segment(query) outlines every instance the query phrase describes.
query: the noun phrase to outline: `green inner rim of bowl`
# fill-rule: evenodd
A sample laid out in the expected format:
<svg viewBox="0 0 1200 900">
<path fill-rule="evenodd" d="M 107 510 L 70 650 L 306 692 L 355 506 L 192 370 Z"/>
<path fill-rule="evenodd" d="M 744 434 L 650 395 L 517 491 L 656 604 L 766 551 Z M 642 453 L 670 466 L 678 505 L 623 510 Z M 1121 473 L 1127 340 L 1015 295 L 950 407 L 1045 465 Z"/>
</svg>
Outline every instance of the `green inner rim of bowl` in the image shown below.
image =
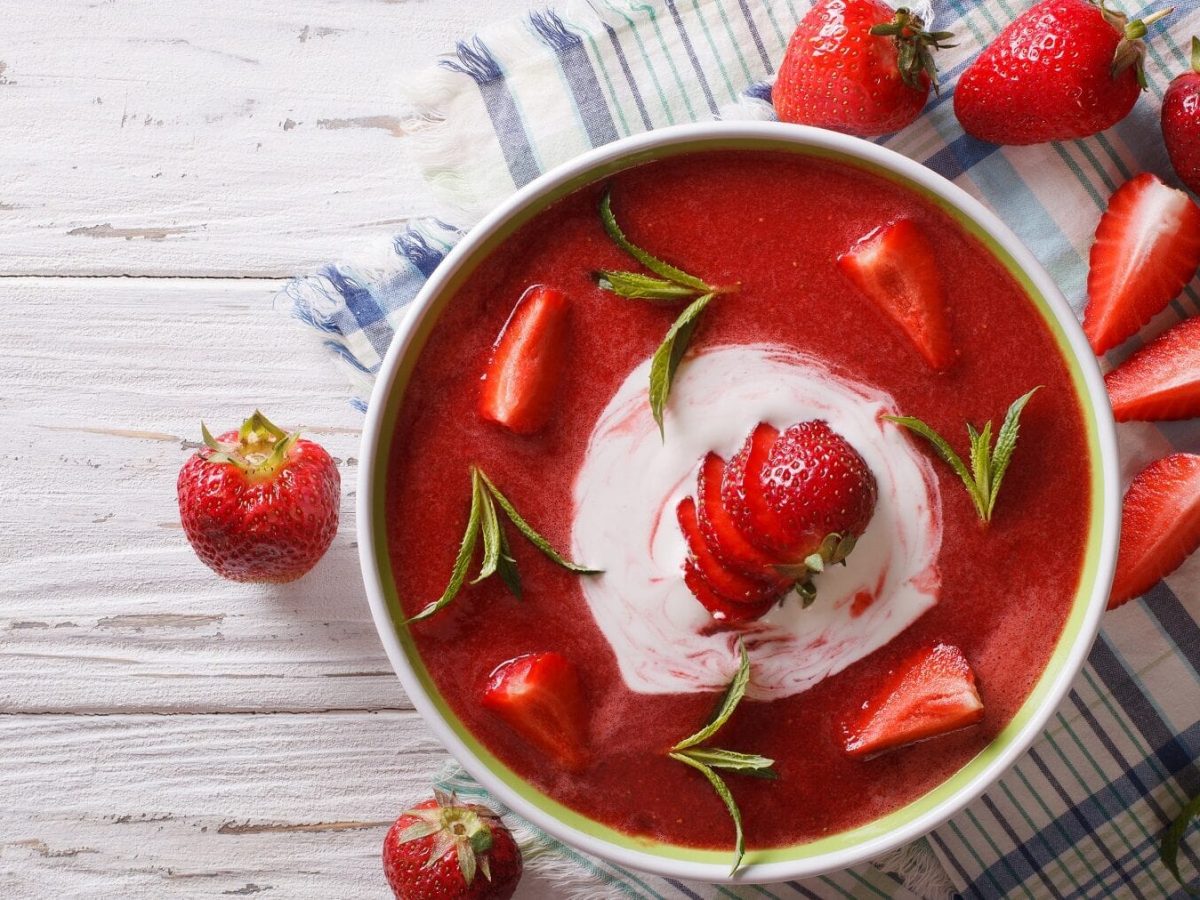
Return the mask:
<svg viewBox="0 0 1200 900">
<path fill-rule="evenodd" d="M 537 202 L 519 211 L 483 242 L 440 291 L 414 332 L 408 351 L 396 373 L 381 422 L 381 440 L 374 471 L 376 489 L 371 501 L 375 541 L 372 550 L 397 637 L 422 688 L 440 716 L 475 757 L 513 792 L 545 814 L 586 835 L 615 846 L 680 861 L 728 866 L 730 849 L 708 850 L 676 845 L 621 832 L 582 815 L 541 792 L 496 758 L 463 724 L 439 693 L 405 625 L 387 550 L 385 499 L 387 470 L 397 417 L 412 371 L 440 313 L 482 259 L 542 209 L 583 186 L 642 163 L 703 150 L 769 150 L 795 153 L 837 161 L 898 183 L 937 205 L 978 241 L 1003 265 L 1034 303 L 1055 337 L 1084 411 L 1091 469 L 1091 523 L 1079 587 L 1069 616 L 1045 671 L 1010 723 L 983 750 L 943 783 L 897 810 L 861 826 L 804 844 L 748 850 L 745 865 L 791 862 L 840 851 L 883 836 L 939 806 L 961 790 L 997 758 L 1037 712 L 1083 629 L 1089 598 L 1093 593 L 1100 559 L 1104 496 L 1098 427 L 1084 374 L 1050 305 L 1009 253 L 979 225 L 945 198 L 891 170 L 836 151 L 779 140 L 720 137 L 658 147 L 597 166 L 555 188 Z"/>
</svg>

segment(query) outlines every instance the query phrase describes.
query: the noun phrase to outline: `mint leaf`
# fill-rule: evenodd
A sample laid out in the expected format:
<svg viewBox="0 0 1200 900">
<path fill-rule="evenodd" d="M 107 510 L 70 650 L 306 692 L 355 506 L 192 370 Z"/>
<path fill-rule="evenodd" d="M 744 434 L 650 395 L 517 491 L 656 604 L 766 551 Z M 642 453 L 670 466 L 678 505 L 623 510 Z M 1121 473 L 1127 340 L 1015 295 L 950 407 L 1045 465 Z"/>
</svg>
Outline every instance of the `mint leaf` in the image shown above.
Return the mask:
<svg viewBox="0 0 1200 900">
<path fill-rule="evenodd" d="M 661 277 L 680 285 L 691 288 L 697 293 L 709 293 L 715 289 L 703 281 L 657 258 L 629 241 L 616 221 L 611 208 L 611 190 L 606 190 L 600 203 L 600 214 L 604 229 L 608 235 L 618 246 L 648 269 Z"/>
<path fill-rule="evenodd" d="M 1016 446 L 1019 429 L 1019 421 L 1022 411 L 1035 393 L 1040 389 L 1039 385 L 1014 401 L 1007 411 L 1004 421 L 999 431 L 991 462 L 991 490 L 988 498 L 986 519 L 990 520 L 995 504 L 1001 482 L 1007 469 Z"/>
<path fill-rule="evenodd" d="M 992 424 L 989 419 L 982 432 L 978 432 L 969 422 L 967 426 L 970 444 L 970 462 L 975 481 L 982 497 L 990 497 L 990 488 L 991 478 L 990 469 L 991 447 L 991 430 Z"/>
<path fill-rule="evenodd" d="M 725 804 L 734 824 L 736 836 L 734 858 L 730 873 L 735 873 L 740 866 L 745 851 L 744 836 L 741 815 L 736 803 L 721 777 L 710 767 L 686 754 L 671 752 L 670 756 L 702 773 Z"/>
<path fill-rule="evenodd" d="M 1193 896 L 1200 896 L 1200 888 L 1195 888 L 1184 883 L 1178 861 L 1178 854 L 1182 839 L 1193 819 L 1200 817 L 1200 796 L 1197 796 L 1184 805 L 1178 816 L 1164 834 L 1160 849 L 1160 857 L 1163 863 L 1181 885 L 1184 891 Z"/>
<path fill-rule="evenodd" d="M 495 508 L 481 481 L 478 469 L 472 467 L 472 479 L 473 501 L 481 504 L 480 528 L 483 540 L 483 558 L 479 575 L 469 583 L 476 584 L 486 579 L 497 571 L 500 559 L 502 534 Z M 474 499 L 478 494 L 478 502 Z"/>
<path fill-rule="evenodd" d="M 955 451 L 937 432 L 916 417 L 884 415 L 884 419 L 904 427 L 926 439 L 934 448 L 938 454 L 961 478 L 981 518 L 987 521 L 987 501 L 981 494 L 974 477 Z"/>
<path fill-rule="evenodd" d="M 696 289 L 665 280 L 633 272 L 615 271 L 599 271 L 592 274 L 599 288 L 627 298 L 642 299 L 657 303 L 670 303 L 696 296 Z"/>
<path fill-rule="evenodd" d="M 497 567 L 501 579 L 511 594 L 519 600 L 523 598 L 523 590 L 515 560 L 512 555 L 507 535 L 503 529 L 499 529 L 500 541 L 500 553 Z"/>
<path fill-rule="evenodd" d="M 744 696 L 749 684 L 750 674 L 750 661 L 743 641 L 739 638 L 739 667 L 721 700 L 710 717 L 709 721 L 701 730 L 679 742 L 670 749 L 674 751 L 682 751 L 701 743 L 714 735 L 729 719 Z"/>
<path fill-rule="evenodd" d="M 696 747 L 679 752 L 691 759 L 705 764 L 712 768 L 724 769 L 771 780 L 777 779 L 778 775 L 773 768 L 774 760 L 757 755 L 715 748 Z"/>
<path fill-rule="evenodd" d="M 463 586 L 479 535 L 482 512 L 482 491 L 477 489 L 473 471 L 473 484 L 471 505 L 466 528 L 454 562 L 450 579 L 441 597 L 437 600 L 430 603 L 414 616 L 406 620 L 406 624 L 425 619 L 435 614 L 453 601 Z"/>
<path fill-rule="evenodd" d="M 503 495 L 486 474 L 480 471 L 480 476 L 487 489 L 520 533 L 553 562 L 563 568 L 578 574 L 600 574 L 602 570 L 588 568 L 568 560 L 558 553 L 517 511 L 508 499 Z"/>
<path fill-rule="evenodd" d="M 674 322 L 651 359 L 649 398 L 652 414 L 660 430 L 660 435 L 665 440 L 663 417 L 673 380 L 698 323 L 698 318 L 715 295 L 708 293 L 698 298 L 687 307 Z"/>
</svg>

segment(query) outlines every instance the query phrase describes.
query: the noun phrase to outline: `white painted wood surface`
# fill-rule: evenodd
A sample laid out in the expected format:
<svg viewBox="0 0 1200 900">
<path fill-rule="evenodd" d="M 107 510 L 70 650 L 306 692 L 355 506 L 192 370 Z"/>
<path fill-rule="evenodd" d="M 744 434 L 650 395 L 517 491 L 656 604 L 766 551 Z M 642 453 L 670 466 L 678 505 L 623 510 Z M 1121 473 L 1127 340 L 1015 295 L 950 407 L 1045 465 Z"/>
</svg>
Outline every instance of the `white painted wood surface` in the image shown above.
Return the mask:
<svg viewBox="0 0 1200 900">
<path fill-rule="evenodd" d="M 354 481 L 360 416 L 346 404 L 342 376 L 309 338 L 272 306 L 281 278 L 321 263 L 430 209 L 430 200 L 397 151 L 406 113 L 393 85 L 483 21 L 525 9 L 526 0 L 0 0 L 0 530 L 0 896 L 7 898 L 258 895 L 304 898 L 386 897 L 376 853 L 388 822 L 447 759 L 391 674 L 370 621 L 359 578 L 353 537 Z M 290 587 L 264 588 L 223 583 L 194 559 L 179 529 L 173 484 L 203 420 L 231 426 L 256 406 L 320 439 L 340 461 L 344 480 L 343 525 L 332 549 L 311 575 Z M 530 882 L 521 896 L 545 892 Z"/>
</svg>

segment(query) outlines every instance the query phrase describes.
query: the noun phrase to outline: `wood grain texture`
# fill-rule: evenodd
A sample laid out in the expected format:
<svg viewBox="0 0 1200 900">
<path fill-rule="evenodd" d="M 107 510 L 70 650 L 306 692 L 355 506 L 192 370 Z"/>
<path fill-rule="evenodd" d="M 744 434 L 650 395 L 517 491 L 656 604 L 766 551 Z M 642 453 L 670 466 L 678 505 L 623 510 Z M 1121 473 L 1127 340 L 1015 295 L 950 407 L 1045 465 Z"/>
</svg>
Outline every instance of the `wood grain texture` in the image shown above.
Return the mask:
<svg viewBox="0 0 1200 900">
<path fill-rule="evenodd" d="M 163 0 L 0 0 L 4 37 L 0 52 L 0 274 L 287 275 L 340 256 L 372 235 L 397 231 L 408 217 L 432 208 L 415 172 L 404 162 L 399 139 L 411 110 L 396 96 L 395 86 L 405 73 L 429 64 L 486 18 L 503 17 L 527 6 L 525 1 L 399 0 L 210 0 L 186 2 Z"/>
</svg>

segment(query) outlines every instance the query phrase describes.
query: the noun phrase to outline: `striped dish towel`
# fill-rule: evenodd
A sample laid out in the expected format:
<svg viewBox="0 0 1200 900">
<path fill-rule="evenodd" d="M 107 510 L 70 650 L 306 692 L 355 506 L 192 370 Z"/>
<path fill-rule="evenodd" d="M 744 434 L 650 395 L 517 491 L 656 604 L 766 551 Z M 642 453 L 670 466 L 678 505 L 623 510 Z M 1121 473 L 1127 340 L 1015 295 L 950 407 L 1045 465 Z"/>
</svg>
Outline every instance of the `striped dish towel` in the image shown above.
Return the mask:
<svg viewBox="0 0 1200 900">
<path fill-rule="evenodd" d="M 486 29 L 407 86 L 422 119 L 403 142 L 446 210 L 442 220 L 422 220 L 369 254 L 295 281 L 286 289 L 291 308 L 346 363 L 360 407 L 407 304 L 464 229 L 499 200 L 557 163 L 614 138 L 670 124 L 713 118 L 771 118 L 769 81 L 806 3 L 794 0 L 566 0 L 555 9 Z M 1108 615 L 1087 666 L 1046 732 L 1024 758 L 984 797 L 925 839 L 871 866 L 807 882 L 761 888 L 713 888 L 649 878 L 589 860 L 525 828 L 532 873 L 545 872 L 563 896 L 700 897 L 933 897 L 1184 897 L 1156 855 L 1161 833 L 1188 797 L 1200 793 L 1200 559 L 1199 555 L 1142 599 Z M 946 87 L 915 125 L 881 142 L 945 175 L 988 205 L 1028 244 L 1080 312 L 1092 231 L 1110 193 L 1125 179 L 1143 170 L 1173 177 L 1159 135 L 1157 109 L 1170 77 L 1186 67 L 1189 36 L 1200 31 L 1200 0 L 1181 0 L 1172 16 L 1152 33 L 1146 67 L 1151 86 L 1128 118 L 1108 132 L 1080 142 L 1002 149 L 965 136 L 953 116 L 950 99 L 957 74 L 1027 4 L 1009 0 L 937 0 L 930 11 L 938 29 L 955 30 L 959 46 L 939 54 Z M 1200 425 L 1121 425 L 1119 433 L 1125 477 L 1173 449 L 1200 451 Z M 1195 283 L 1143 332 L 1143 340 L 1200 309 Z M 1179 856 L 1184 877 L 1200 877 L 1200 839 Z M 466 794 L 481 790 L 459 773 L 447 773 L 444 783 Z M 1149 12 L 1121 2 L 1130 15 Z"/>
</svg>

